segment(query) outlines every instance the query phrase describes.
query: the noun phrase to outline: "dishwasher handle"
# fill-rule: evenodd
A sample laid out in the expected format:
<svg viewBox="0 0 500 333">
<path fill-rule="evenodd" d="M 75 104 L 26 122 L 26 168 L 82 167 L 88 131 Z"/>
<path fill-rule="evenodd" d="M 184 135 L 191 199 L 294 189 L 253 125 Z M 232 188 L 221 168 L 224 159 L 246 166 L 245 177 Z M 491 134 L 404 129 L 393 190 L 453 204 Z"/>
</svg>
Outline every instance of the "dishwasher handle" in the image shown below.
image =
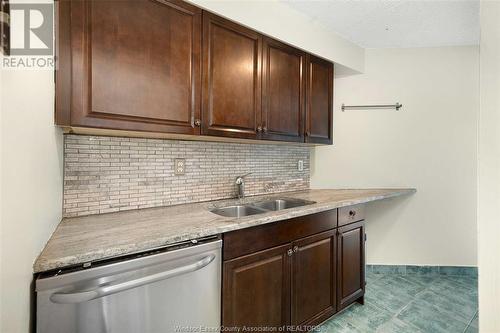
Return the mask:
<svg viewBox="0 0 500 333">
<path fill-rule="evenodd" d="M 69 293 L 57 292 L 51 295 L 50 299 L 53 303 L 64 304 L 70 304 L 81 303 L 134 288 L 184 274 L 196 271 L 210 264 L 215 259 L 215 255 L 211 254 L 193 263 L 166 271 L 146 276 L 133 280 L 127 281 L 113 285 L 107 285 L 96 288 L 97 289 L 78 291 Z"/>
</svg>

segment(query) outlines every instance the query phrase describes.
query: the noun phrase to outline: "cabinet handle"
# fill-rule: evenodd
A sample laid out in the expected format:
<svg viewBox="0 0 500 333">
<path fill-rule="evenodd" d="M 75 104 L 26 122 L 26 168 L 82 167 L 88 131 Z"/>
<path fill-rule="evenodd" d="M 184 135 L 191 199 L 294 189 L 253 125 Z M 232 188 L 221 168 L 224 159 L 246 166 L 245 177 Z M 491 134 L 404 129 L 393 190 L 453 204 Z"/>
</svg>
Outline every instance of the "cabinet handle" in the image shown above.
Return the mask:
<svg viewBox="0 0 500 333">
<path fill-rule="evenodd" d="M 293 252 L 295 253 L 298 252 L 299 248 L 298 246 L 294 246 L 293 248 Z"/>
<path fill-rule="evenodd" d="M 293 255 L 293 250 L 292 249 L 288 249 L 287 252 L 287 254 L 289 257 Z"/>
<path fill-rule="evenodd" d="M 260 132 L 258 133 L 262 132 L 262 126 L 259 125 L 257 128 L 257 132 Z"/>
<path fill-rule="evenodd" d="M 201 120 L 200 119 L 196 119 L 194 122 L 194 124 L 196 127 L 200 127 L 201 125 Z"/>
<path fill-rule="evenodd" d="M 352 218 L 354 218 L 356 214 L 356 211 L 352 210 L 349 211 L 349 216 Z"/>
<path fill-rule="evenodd" d="M 308 131 L 306 131 L 305 134 L 305 136 L 309 136 L 312 134 Z"/>
<path fill-rule="evenodd" d="M 268 129 L 265 125 L 263 128 L 263 132 L 266 133 L 268 132 Z"/>
</svg>

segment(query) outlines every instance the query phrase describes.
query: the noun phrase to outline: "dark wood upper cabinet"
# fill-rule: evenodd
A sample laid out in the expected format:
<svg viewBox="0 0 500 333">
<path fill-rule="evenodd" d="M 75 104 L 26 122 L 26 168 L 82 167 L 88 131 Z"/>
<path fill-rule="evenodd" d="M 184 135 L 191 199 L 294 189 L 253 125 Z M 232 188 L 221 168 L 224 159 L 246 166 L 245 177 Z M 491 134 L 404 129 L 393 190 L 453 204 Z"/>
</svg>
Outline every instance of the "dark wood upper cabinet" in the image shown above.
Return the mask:
<svg viewBox="0 0 500 333">
<path fill-rule="evenodd" d="M 312 55 L 309 55 L 307 74 L 307 88 L 306 119 L 306 142 L 311 143 L 332 144 L 333 140 L 332 120 L 333 116 L 333 64 L 330 62 Z"/>
<path fill-rule="evenodd" d="M 70 15 L 70 18 L 59 18 L 59 31 L 64 36 L 70 30 L 70 38 L 62 38 L 59 44 L 71 41 L 70 52 L 65 45 L 59 45 L 63 53 L 60 60 L 63 65 L 71 62 L 71 99 L 59 98 L 63 102 L 71 100 L 71 105 L 59 105 L 64 113 L 71 110 L 69 115 L 58 116 L 55 120 L 63 120 L 65 125 L 102 128 L 192 134 L 199 134 L 199 128 L 195 126 L 195 119 L 200 118 L 199 111 L 201 79 L 200 66 L 201 36 L 201 9 L 178 0 L 138 0 L 106 1 L 85 0 L 81 1 L 60 1 L 60 15 Z M 58 73 L 56 80 L 67 83 L 67 73 Z M 57 84 L 58 94 L 68 94 L 68 90 Z"/>
<path fill-rule="evenodd" d="M 111 130 L 128 131 L 121 135 L 142 136 L 177 137 L 181 134 L 210 136 L 322 144 L 332 144 L 333 64 L 303 51 L 180 0 L 58 0 L 56 23 L 56 124 L 72 128 L 74 133 L 116 135 Z M 152 134 L 130 132 L 156 132 Z"/>
<path fill-rule="evenodd" d="M 302 327 L 313 325 L 323 321 L 335 313 L 336 307 L 336 230 L 331 230 L 319 234 L 298 240 L 293 243 L 292 270 L 291 297 L 291 325 Z"/>
<path fill-rule="evenodd" d="M 259 135 L 257 130 L 261 123 L 261 71 L 262 37 L 259 33 L 207 12 L 203 12 L 203 91 L 202 114 L 202 134 L 243 138 L 257 139 Z"/>
<path fill-rule="evenodd" d="M 337 307 L 340 310 L 363 297 L 365 290 L 365 228 L 364 221 L 354 223 L 338 228 L 338 277 L 337 281 L 338 293 L 338 300 Z"/>
<path fill-rule="evenodd" d="M 303 142 L 304 138 L 305 85 L 305 77 L 304 73 L 305 67 L 306 54 L 302 51 L 280 42 L 266 37 L 263 42 L 262 113 L 262 137 L 266 139 Z"/>
<path fill-rule="evenodd" d="M 273 327 L 278 328 L 289 324 L 289 310 L 290 266 L 287 252 L 290 248 L 290 244 L 287 244 L 227 261 L 223 265 L 223 303 L 222 324 L 226 327 Z"/>
</svg>

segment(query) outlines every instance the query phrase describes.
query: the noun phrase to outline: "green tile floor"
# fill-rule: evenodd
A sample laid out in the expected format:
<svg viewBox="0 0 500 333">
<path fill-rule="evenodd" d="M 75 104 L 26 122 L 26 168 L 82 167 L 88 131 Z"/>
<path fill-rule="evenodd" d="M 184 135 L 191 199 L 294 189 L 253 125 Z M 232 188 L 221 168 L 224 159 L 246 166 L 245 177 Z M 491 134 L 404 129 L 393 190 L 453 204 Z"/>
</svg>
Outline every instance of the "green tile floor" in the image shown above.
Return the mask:
<svg viewBox="0 0 500 333">
<path fill-rule="evenodd" d="M 402 274 L 379 274 L 367 271 L 366 277 L 367 285 L 365 299 L 365 305 L 354 304 L 318 327 L 315 332 L 327 333 L 358 332 L 404 333 L 408 332 L 415 333 L 449 333 L 478 332 L 478 322 L 477 277 L 469 276 Z"/>
</svg>

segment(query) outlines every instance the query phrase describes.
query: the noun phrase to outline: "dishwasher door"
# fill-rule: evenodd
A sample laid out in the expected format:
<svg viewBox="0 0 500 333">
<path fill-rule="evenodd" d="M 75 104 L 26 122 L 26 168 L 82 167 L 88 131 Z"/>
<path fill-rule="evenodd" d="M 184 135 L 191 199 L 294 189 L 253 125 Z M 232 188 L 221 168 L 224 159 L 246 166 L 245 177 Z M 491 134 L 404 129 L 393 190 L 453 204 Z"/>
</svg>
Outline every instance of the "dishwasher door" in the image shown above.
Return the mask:
<svg viewBox="0 0 500 333">
<path fill-rule="evenodd" d="M 37 303 L 37 333 L 158 333 L 185 332 L 202 327 L 216 329 L 220 326 L 221 288 L 221 239 L 203 244 L 145 256 L 51 277 L 36 279 Z"/>
</svg>

